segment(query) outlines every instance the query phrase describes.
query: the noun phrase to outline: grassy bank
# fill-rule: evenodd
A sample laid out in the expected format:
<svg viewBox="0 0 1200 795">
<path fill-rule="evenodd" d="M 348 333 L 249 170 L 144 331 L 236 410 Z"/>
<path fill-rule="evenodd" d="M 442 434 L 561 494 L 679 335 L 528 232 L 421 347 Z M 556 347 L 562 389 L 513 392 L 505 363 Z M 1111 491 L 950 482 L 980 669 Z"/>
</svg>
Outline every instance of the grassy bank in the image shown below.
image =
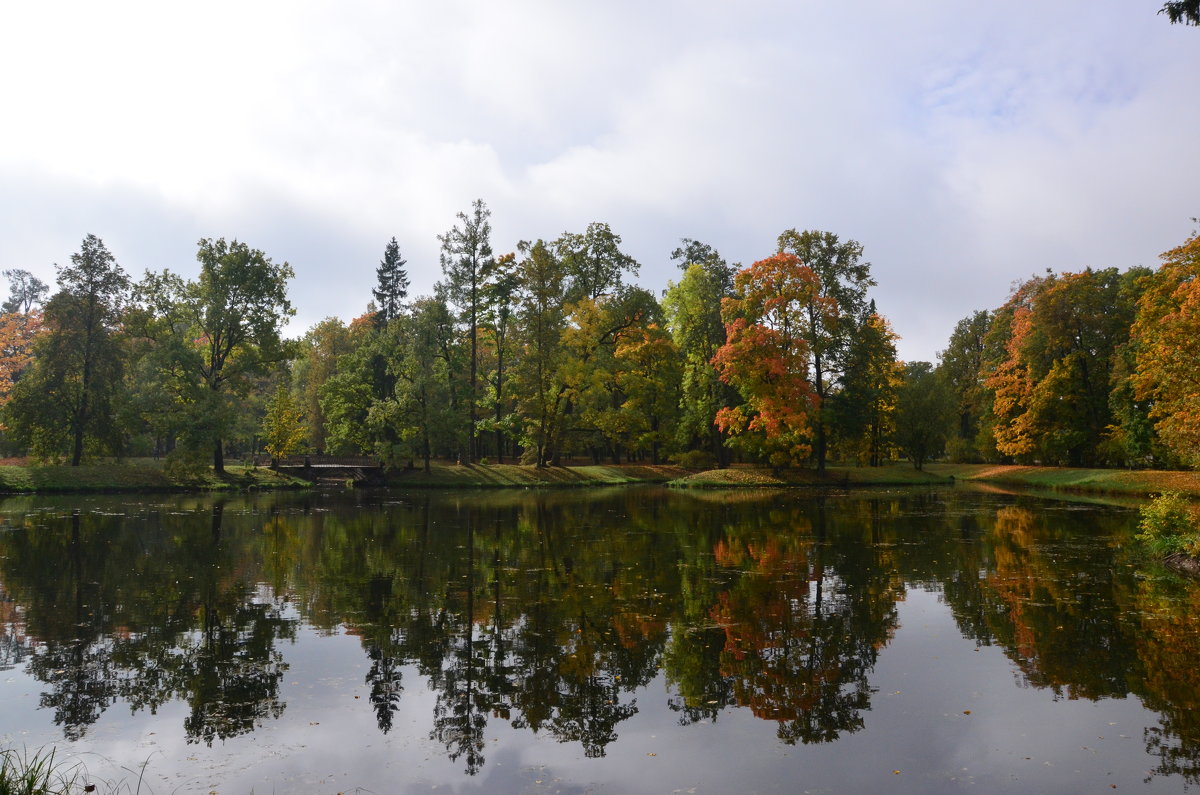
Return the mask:
<svg viewBox="0 0 1200 795">
<path fill-rule="evenodd" d="M 532 466 L 491 464 L 462 465 L 433 462 L 429 474 L 419 468 L 388 473 L 386 485 L 426 488 L 497 488 L 597 486 L 666 482 L 686 475 L 688 470 L 673 466 L 661 465 L 578 466 L 537 468 Z"/>
<path fill-rule="evenodd" d="M 783 470 L 777 474 L 766 468 L 736 466 L 726 469 L 717 469 L 690 474 L 669 482 L 672 487 L 694 488 L 833 487 L 878 486 L 943 485 L 953 482 L 948 476 L 929 472 L 920 472 L 908 465 L 898 464 L 880 467 L 828 467 L 823 477 L 811 469 Z"/>
<path fill-rule="evenodd" d="M 1144 470 L 1137 471 L 1005 465 L 950 464 L 931 464 L 926 467 L 932 473 L 961 480 L 1066 492 L 1115 494 L 1142 496 L 1171 492 L 1176 492 L 1200 499 L 1200 473 L 1194 472 Z"/>
<path fill-rule="evenodd" d="M 228 465 L 225 477 L 217 476 L 209 469 L 189 476 L 169 475 L 158 461 L 126 461 L 82 465 L 78 467 L 18 463 L 0 464 L 0 494 L 105 492 L 204 491 L 295 488 L 310 485 L 305 481 L 267 469 Z"/>
<path fill-rule="evenodd" d="M 929 464 L 922 473 L 902 463 L 879 467 L 829 467 L 823 478 L 811 469 L 785 470 L 776 475 L 768 468 L 742 466 L 697 472 L 670 465 L 600 465 L 536 468 L 531 466 L 490 464 L 462 465 L 434 461 L 428 474 L 418 468 L 388 473 L 386 485 L 416 488 L 508 488 L 608 486 L 658 482 L 685 488 L 757 488 L 943 485 L 957 480 L 1062 492 L 1144 496 L 1173 491 L 1200 499 L 1200 472 L 1071 469 L 1048 467 L 951 464 Z M 261 490 L 296 488 L 311 485 L 308 481 L 262 468 L 229 465 L 225 477 L 217 477 L 209 469 L 189 476 L 168 475 L 160 461 L 140 460 L 91 464 L 75 467 L 9 461 L 0 465 L 0 494 L 42 493 Z"/>
</svg>

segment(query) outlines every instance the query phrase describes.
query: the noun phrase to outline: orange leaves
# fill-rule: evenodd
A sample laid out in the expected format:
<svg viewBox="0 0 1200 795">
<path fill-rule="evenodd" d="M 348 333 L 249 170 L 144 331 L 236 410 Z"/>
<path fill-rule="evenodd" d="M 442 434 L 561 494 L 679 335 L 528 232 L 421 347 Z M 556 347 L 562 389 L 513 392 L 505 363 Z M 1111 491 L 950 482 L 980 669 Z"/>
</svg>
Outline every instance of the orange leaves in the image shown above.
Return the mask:
<svg viewBox="0 0 1200 795">
<path fill-rule="evenodd" d="M 781 253 L 754 263 L 738 272 L 735 277 L 735 289 L 740 299 L 726 299 L 722 309 L 727 322 L 735 316 L 742 316 L 751 324 L 759 324 L 778 331 L 788 338 L 799 331 L 799 315 L 807 305 L 819 300 L 819 281 L 815 273 L 794 254 Z"/>
<path fill-rule="evenodd" d="M 1027 364 L 1022 354 L 1025 341 L 1033 329 L 1032 312 L 1028 306 L 1018 305 L 1013 310 L 1010 328 L 1010 336 L 1006 345 L 1006 356 L 985 381 L 985 385 L 994 391 L 993 411 L 998 420 L 994 430 L 997 450 L 1006 455 L 1019 456 L 1033 452 L 1034 444 L 1027 427 L 1029 416 L 1028 411 L 1032 385 Z"/>
<path fill-rule="evenodd" d="M 792 254 L 778 254 L 739 271 L 734 280 L 738 298 L 726 299 L 722 308 L 726 323 L 726 342 L 711 359 L 721 381 L 736 388 L 746 401 L 740 406 L 723 408 L 716 414 L 716 425 L 737 445 L 767 457 L 775 465 L 798 463 L 809 454 L 810 417 L 816 404 L 816 395 L 808 379 L 808 347 L 798 333 L 800 315 L 805 305 L 816 297 L 817 277 Z"/>
<path fill-rule="evenodd" d="M 1164 264 L 1149 280 L 1147 288 L 1138 301 L 1138 313 L 1133 328 L 1133 337 L 1137 345 L 1137 371 L 1132 379 L 1137 398 L 1153 400 L 1151 417 L 1158 420 L 1156 427 L 1162 439 L 1177 455 L 1195 465 L 1200 465 L 1200 382 L 1200 297 L 1200 234 L 1179 247 L 1162 255 Z"/>
<path fill-rule="evenodd" d="M 1050 463 L 1093 467 L 1108 462 L 1113 450 L 1106 444 L 1115 416 L 1111 396 L 1116 365 L 1127 342 L 1134 312 L 1132 295 L 1136 289 L 1136 276 L 1110 268 L 1035 277 L 1021 284 L 1004 307 L 995 314 L 990 335 L 994 352 L 984 385 L 994 391 L 994 436 L 997 450 L 1002 454 Z"/>
<path fill-rule="evenodd" d="M 21 313 L 7 313 L 0 316 L 0 405 L 7 402 L 14 383 L 28 364 L 32 361 L 33 342 L 43 329 L 42 316 L 40 312 L 34 311 L 27 314 Z"/>
</svg>

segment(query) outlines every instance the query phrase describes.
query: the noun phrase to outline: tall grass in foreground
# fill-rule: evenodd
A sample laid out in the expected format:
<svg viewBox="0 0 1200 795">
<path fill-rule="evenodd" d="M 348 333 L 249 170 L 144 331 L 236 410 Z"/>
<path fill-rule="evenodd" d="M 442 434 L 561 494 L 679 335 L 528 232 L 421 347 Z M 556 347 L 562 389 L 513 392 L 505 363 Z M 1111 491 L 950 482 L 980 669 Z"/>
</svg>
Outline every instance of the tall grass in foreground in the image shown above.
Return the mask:
<svg viewBox="0 0 1200 795">
<path fill-rule="evenodd" d="M 99 793 L 103 795 L 115 795 L 119 793 L 141 793 L 146 763 L 142 765 L 137 778 L 136 789 L 132 789 L 125 782 L 113 783 L 96 779 L 89 774 L 85 765 L 80 760 L 66 761 L 57 759 L 55 750 L 34 750 L 9 748 L 0 750 L 0 795 L 76 795 L 82 793 Z"/>
<path fill-rule="evenodd" d="M 0 795 L 54 795 L 76 791 L 83 792 L 87 784 L 76 785 L 79 779 L 77 766 L 56 765 L 54 750 L 44 754 L 40 750 L 31 753 L 26 750 L 7 749 L 0 752 Z"/>
</svg>

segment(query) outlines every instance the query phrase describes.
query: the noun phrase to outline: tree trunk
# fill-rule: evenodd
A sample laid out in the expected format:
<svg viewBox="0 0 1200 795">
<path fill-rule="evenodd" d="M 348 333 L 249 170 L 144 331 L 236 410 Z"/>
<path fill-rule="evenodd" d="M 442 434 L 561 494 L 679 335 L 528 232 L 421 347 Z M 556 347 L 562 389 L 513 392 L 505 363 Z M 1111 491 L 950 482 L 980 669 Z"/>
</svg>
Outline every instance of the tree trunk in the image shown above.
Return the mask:
<svg viewBox="0 0 1200 795">
<path fill-rule="evenodd" d="M 504 334 L 497 334 L 497 369 L 496 392 L 496 410 L 495 414 L 496 424 L 495 437 L 496 441 L 497 464 L 504 464 L 504 436 L 501 426 L 503 415 L 503 399 L 504 367 L 503 348 Z M 501 320 L 501 328 L 505 321 Z"/>
<path fill-rule="evenodd" d="M 471 317 L 470 322 L 471 344 L 470 379 L 469 410 L 469 428 L 467 448 L 467 463 L 472 464 L 478 459 L 478 439 L 476 430 L 477 376 L 477 278 L 477 268 L 473 266 L 471 281 Z"/>
<path fill-rule="evenodd" d="M 824 474 L 826 470 L 826 457 L 827 451 L 825 419 L 823 415 L 824 402 L 825 398 L 824 377 L 820 355 L 814 357 L 814 384 L 818 399 L 815 415 L 816 423 L 814 445 L 814 453 L 816 458 L 818 474 Z"/>
<path fill-rule="evenodd" d="M 215 474 L 220 475 L 225 475 L 223 448 L 222 440 L 219 438 L 215 441 L 214 450 L 213 469 Z"/>
<path fill-rule="evenodd" d="M 72 451 L 71 466 L 76 467 L 80 466 L 83 452 L 83 439 L 84 435 L 81 428 L 76 428 L 74 434 L 73 446 Z"/>
</svg>

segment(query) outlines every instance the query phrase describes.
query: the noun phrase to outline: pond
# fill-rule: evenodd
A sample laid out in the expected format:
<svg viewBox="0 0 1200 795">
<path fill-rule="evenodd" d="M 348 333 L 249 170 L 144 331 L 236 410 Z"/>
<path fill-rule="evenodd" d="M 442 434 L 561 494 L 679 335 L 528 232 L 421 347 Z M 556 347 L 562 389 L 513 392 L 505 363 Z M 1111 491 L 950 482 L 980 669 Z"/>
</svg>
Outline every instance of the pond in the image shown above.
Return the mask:
<svg viewBox="0 0 1200 795">
<path fill-rule="evenodd" d="M 805 492 L 684 492 L 637 486 L 615 490 L 466 492 L 330 491 L 239 496 L 19 498 L 0 502 L 0 747 L 55 748 L 59 757 L 82 761 L 91 777 L 140 792 L 766 792 L 1178 791 L 1200 778 L 1200 586 L 1139 559 L 1131 543 L 1136 510 L 958 489 L 816 494 Z"/>
</svg>

